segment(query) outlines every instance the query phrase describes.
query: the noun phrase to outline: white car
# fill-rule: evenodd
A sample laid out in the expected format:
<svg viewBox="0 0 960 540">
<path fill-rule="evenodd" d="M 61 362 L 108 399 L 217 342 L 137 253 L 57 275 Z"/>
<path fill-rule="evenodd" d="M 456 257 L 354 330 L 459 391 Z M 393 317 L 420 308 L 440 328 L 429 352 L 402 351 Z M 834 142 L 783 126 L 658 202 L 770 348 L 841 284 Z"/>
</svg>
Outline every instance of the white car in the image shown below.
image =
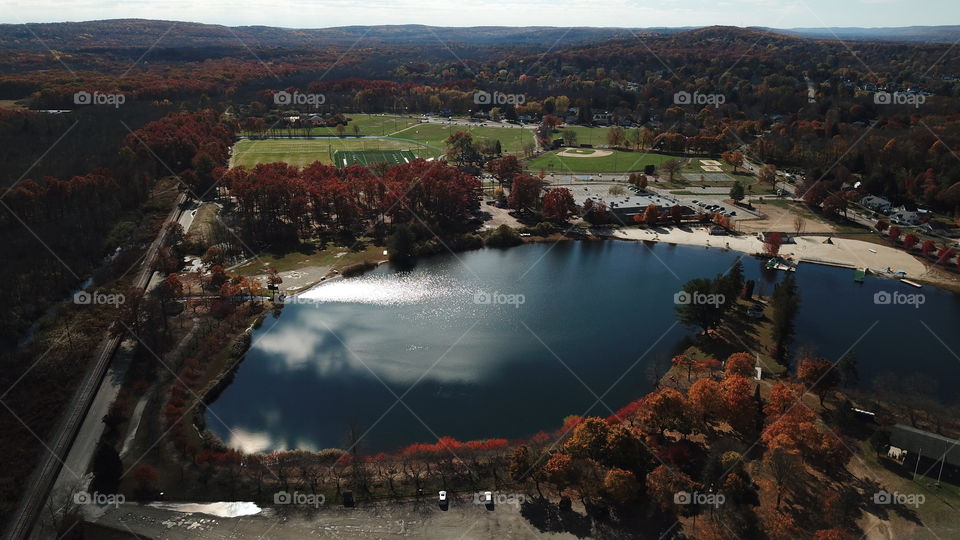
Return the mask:
<svg viewBox="0 0 960 540">
<path fill-rule="evenodd" d="M 488 491 L 486 491 L 485 493 L 484 491 L 484 496 L 483 500 L 485 504 L 492 504 L 492 492 Z"/>
<path fill-rule="evenodd" d="M 446 503 L 448 501 L 447 496 L 447 492 L 443 490 L 439 491 L 439 497 L 438 502 L 442 504 Z"/>
</svg>

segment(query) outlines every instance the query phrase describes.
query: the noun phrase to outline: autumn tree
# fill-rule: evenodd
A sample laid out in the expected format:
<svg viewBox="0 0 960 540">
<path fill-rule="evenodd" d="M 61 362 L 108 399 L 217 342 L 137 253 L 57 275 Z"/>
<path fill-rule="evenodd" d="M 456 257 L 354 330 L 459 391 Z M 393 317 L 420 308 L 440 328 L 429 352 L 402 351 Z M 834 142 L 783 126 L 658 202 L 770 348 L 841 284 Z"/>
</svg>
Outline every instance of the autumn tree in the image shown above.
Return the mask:
<svg viewBox="0 0 960 540">
<path fill-rule="evenodd" d="M 597 417 L 591 417 L 585 419 L 576 426 L 572 435 L 564 445 L 564 451 L 572 457 L 582 459 L 586 458 L 601 461 L 609 432 L 609 426 L 605 420 Z"/>
<path fill-rule="evenodd" d="M 668 174 L 669 181 L 672 182 L 674 179 L 674 175 L 680 171 L 682 167 L 681 162 L 675 159 L 668 159 L 661 164 L 660 168 Z"/>
<path fill-rule="evenodd" d="M 828 360 L 824 358 L 805 358 L 800 361 L 797 371 L 797 376 L 807 387 L 811 391 L 816 392 L 819 397 L 820 405 L 823 407 L 825 396 L 839 384 L 839 373 L 833 369 L 834 365 Z"/>
<path fill-rule="evenodd" d="M 658 207 L 654 204 L 649 204 L 645 209 L 643 216 L 643 220 L 644 224 L 651 226 L 657 224 L 659 220 L 660 215 Z"/>
<path fill-rule="evenodd" d="M 607 471 L 603 481 L 603 489 L 606 496 L 615 506 L 624 506 L 636 499 L 639 493 L 640 485 L 634 473 L 623 469 L 613 468 Z"/>
<path fill-rule="evenodd" d="M 755 404 L 752 387 L 748 378 L 735 374 L 726 378 L 720 383 L 725 407 L 725 415 L 724 420 L 742 435 L 750 434 L 755 428 L 754 416 Z"/>
<path fill-rule="evenodd" d="M 763 457 L 763 464 L 772 476 L 777 495 L 775 508 L 779 510 L 783 495 L 786 490 L 795 485 L 801 476 L 803 467 L 799 452 L 793 443 L 785 436 L 781 435 L 769 442 Z"/>
<path fill-rule="evenodd" d="M 601 463 L 610 467 L 616 467 L 641 473 L 645 471 L 650 457 L 646 447 L 628 428 L 622 425 L 615 425 L 610 427 L 601 455 Z"/>
<path fill-rule="evenodd" d="M 783 243 L 782 233 L 778 232 L 769 232 L 764 235 L 763 248 L 765 253 L 772 256 L 777 256 Z"/>
<path fill-rule="evenodd" d="M 544 471 L 547 481 L 554 485 L 557 489 L 558 496 L 561 495 L 564 489 L 572 484 L 574 477 L 574 471 L 571 457 L 563 453 L 555 453 L 549 458 L 544 466 Z"/>
<path fill-rule="evenodd" d="M 694 491 L 697 484 L 685 473 L 671 469 L 665 465 L 660 465 L 648 474 L 645 479 L 647 493 L 651 501 L 663 511 L 669 513 L 674 513 L 677 509 L 675 498 L 676 494 L 681 491 L 690 492 Z"/>
<path fill-rule="evenodd" d="M 559 222 L 565 222 L 572 216 L 576 214 L 577 208 L 572 195 L 568 189 L 564 188 L 552 188 L 544 195 L 543 200 L 542 214 L 544 218 Z"/>
<path fill-rule="evenodd" d="M 721 158 L 727 163 L 733 167 L 733 172 L 736 173 L 738 167 L 742 166 L 744 161 L 744 156 L 742 152 L 738 151 L 726 151 L 721 154 Z"/>
<path fill-rule="evenodd" d="M 771 164 L 763 166 L 757 174 L 757 178 L 760 183 L 766 183 L 772 185 L 776 184 L 776 166 Z"/>
<path fill-rule="evenodd" d="M 643 418 L 647 427 L 662 435 L 668 430 L 686 434 L 691 433 L 694 427 L 691 416 L 690 406 L 683 394 L 672 388 L 662 388 L 647 395 L 644 400 Z"/>
<path fill-rule="evenodd" d="M 903 237 L 903 246 L 905 250 L 911 251 L 919 242 L 919 238 L 914 233 L 909 233 Z"/>
<path fill-rule="evenodd" d="M 511 208 L 522 210 L 531 208 L 536 206 L 539 200 L 542 183 L 540 179 L 536 177 L 528 175 L 520 175 L 514 178 L 508 199 L 508 203 Z"/>
<path fill-rule="evenodd" d="M 683 353 L 672 358 L 671 363 L 676 367 L 683 369 L 685 368 L 687 372 L 687 379 L 690 380 L 692 372 L 694 365 L 694 361 Z"/>
<path fill-rule="evenodd" d="M 726 361 L 725 366 L 725 377 L 739 375 L 746 378 L 752 378 L 755 374 L 756 359 L 749 353 L 743 352 L 738 352 L 730 355 Z"/>
<path fill-rule="evenodd" d="M 466 131 L 460 130 L 453 133 L 444 141 L 445 145 L 445 156 L 447 161 L 460 168 L 474 168 L 479 159 L 479 153 L 475 147 L 472 135 Z"/>
<path fill-rule="evenodd" d="M 701 422 L 707 423 L 711 420 L 725 417 L 725 402 L 722 388 L 720 383 L 714 380 L 707 378 L 702 378 L 693 382 L 687 391 L 688 399 L 692 409 L 700 418 Z"/>
<path fill-rule="evenodd" d="M 515 177 L 522 173 L 523 168 L 516 156 L 508 154 L 499 158 L 488 161 L 484 167 L 498 182 L 502 189 L 505 184 L 509 187 Z"/>
</svg>

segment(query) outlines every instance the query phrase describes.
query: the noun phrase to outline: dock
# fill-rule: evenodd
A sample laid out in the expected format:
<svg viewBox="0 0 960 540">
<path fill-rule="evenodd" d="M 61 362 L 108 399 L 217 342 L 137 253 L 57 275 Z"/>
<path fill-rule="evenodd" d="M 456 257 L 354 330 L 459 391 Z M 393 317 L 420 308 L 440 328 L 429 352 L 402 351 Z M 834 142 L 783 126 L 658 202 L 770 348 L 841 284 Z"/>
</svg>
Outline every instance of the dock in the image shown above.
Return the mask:
<svg viewBox="0 0 960 540">
<path fill-rule="evenodd" d="M 800 259 L 798 263 L 807 263 L 816 264 L 835 267 L 853 269 L 857 270 L 857 266 L 853 264 L 842 262 L 809 257 L 805 257 Z"/>
</svg>

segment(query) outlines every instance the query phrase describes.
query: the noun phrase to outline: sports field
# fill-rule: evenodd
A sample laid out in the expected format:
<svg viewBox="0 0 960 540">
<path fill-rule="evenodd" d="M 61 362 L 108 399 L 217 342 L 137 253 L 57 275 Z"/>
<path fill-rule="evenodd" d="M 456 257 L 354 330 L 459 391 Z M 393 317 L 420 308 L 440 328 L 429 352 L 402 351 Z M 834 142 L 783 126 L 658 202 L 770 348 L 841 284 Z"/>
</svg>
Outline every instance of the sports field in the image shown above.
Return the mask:
<svg viewBox="0 0 960 540">
<path fill-rule="evenodd" d="M 420 121 L 419 117 L 366 114 L 347 114 L 348 124 L 342 134 L 346 137 L 352 137 L 357 134 L 354 127 L 356 125 L 360 135 L 368 136 L 404 138 L 429 146 L 443 148 L 445 140 L 455 131 L 469 131 L 476 141 L 489 140 L 500 140 L 502 152 L 516 154 L 522 153 L 524 144 L 533 144 L 533 131 L 517 126 L 508 127 L 469 125 L 460 125 L 432 122 L 428 123 Z M 281 127 L 270 131 L 270 136 L 313 136 L 318 137 L 339 136 L 334 127 L 313 127 L 308 130 L 300 129 L 286 129 Z M 242 135 L 260 135 L 252 133 L 242 133 Z"/>
<path fill-rule="evenodd" d="M 509 128 L 501 127 L 466 125 L 456 125 L 437 123 L 421 123 L 394 134 L 395 137 L 411 139 L 432 146 L 441 148 L 445 146 L 444 141 L 453 133 L 457 131 L 466 131 L 472 134 L 474 142 L 499 140 L 503 153 L 518 154 L 522 152 L 524 144 L 532 145 L 534 141 L 533 131 L 518 126 Z"/>
<path fill-rule="evenodd" d="M 264 139 L 258 140 L 242 139 L 234 145 L 231 160 L 231 166 L 242 166 L 250 168 L 260 163 L 283 162 L 302 168 L 316 161 L 333 165 L 333 155 L 338 152 L 351 151 L 374 151 L 387 153 L 401 151 L 406 151 L 412 156 L 427 158 L 439 156 L 441 152 L 437 149 L 426 147 L 411 141 L 366 137 L 346 137 L 326 139 Z"/>
<path fill-rule="evenodd" d="M 392 165 L 412 162 L 416 157 L 413 152 L 406 150 L 341 150 L 335 152 L 333 158 L 333 163 L 338 167 L 344 167 L 355 164 L 366 166 L 372 165 L 378 163 L 385 163 Z"/>
<path fill-rule="evenodd" d="M 659 154 L 618 150 L 574 148 L 565 148 L 558 151 L 549 152 L 527 162 L 528 169 L 535 172 L 542 169 L 548 173 L 583 172 L 605 172 L 612 173 L 638 171 L 642 171 L 646 165 L 653 165 L 658 168 L 667 160 L 673 157 Z"/>
</svg>

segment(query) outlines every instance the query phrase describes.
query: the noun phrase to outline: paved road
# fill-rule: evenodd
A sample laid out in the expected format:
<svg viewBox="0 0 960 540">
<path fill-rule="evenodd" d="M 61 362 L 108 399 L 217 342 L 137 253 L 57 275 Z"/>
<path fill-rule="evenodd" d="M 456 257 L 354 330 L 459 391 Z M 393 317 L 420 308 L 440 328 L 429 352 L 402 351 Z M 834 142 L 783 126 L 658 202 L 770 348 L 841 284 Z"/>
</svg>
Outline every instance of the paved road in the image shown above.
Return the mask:
<svg viewBox="0 0 960 540">
<path fill-rule="evenodd" d="M 73 458 L 76 465 L 89 462 L 98 437 L 94 438 L 90 432 L 78 437 L 82 425 L 89 412 L 98 412 L 99 407 L 92 408 L 114 353 L 120 342 L 120 338 L 108 333 L 96 350 L 93 362 L 64 412 L 62 420 L 47 445 L 48 449 L 33 473 L 16 511 L 9 519 L 5 537 L 17 540 L 28 537 L 61 470 L 75 440 L 80 441 L 86 455 Z M 165 229 L 161 229 L 157 237 L 147 250 L 134 282 L 135 288 L 145 289 L 152 273 L 151 268 L 165 236 Z M 177 221 L 186 198 L 185 194 L 180 194 L 166 221 Z M 86 466 L 79 470 L 71 467 L 62 471 L 74 478 L 85 472 Z M 102 428 L 102 412 L 90 425 Z"/>
</svg>

